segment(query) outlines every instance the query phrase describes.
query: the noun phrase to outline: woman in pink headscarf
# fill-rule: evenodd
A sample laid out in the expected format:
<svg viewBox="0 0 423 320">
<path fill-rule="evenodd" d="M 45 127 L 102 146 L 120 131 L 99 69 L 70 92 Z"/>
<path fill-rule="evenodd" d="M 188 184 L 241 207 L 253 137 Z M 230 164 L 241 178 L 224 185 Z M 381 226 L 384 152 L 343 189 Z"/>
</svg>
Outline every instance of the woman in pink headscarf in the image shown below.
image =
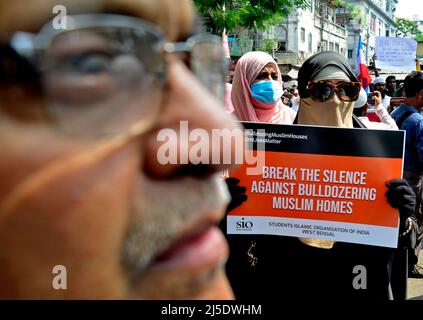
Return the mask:
<svg viewBox="0 0 423 320">
<path fill-rule="evenodd" d="M 234 113 L 240 121 L 265 122 L 280 124 L 292 124 L 296 115 L 295 111 L 283 104 L 280 99 L 283 92 L 281 74 L 278 66 L 273 58 L 268 53 L 257 51 L 253 51 L 245 54 L 241 57 L 236 66 L 233 79 L 231 96 L 234 109 Z"/>
</svg>

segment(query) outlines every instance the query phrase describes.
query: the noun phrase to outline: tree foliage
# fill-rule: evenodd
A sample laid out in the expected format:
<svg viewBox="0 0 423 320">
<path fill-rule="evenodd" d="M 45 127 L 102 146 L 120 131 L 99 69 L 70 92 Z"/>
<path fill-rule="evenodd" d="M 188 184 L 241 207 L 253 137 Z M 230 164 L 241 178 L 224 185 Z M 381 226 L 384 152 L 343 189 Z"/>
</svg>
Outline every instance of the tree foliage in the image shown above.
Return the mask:
<svg viewBox="0 0 423 320">
<path fill-rule="evenodd" d="M 235 27 L 243 27 L 247 29 L 257 29 L 264 30 L 270 24 L 275 24 L 283 20 L 290 12 L 294 7 L 305 8 L 310 6 L 310 0 L 193 0 L 201 16 L 208 17 L 213 26 L 216 33 L 220 33 L 224 28 L 229 32 L 234 31 Z"/>
<path fill-rule="evenodd" d="M 397 32 L 397 36 L 399 36 L 409 38 L 415 38 L 417 39 L 422 38 L 422 34 L 419 29 L 417 24 L 414 22 L 405 18 L 396 18 L 395 22 L 398 26 Z"/>
</svg>

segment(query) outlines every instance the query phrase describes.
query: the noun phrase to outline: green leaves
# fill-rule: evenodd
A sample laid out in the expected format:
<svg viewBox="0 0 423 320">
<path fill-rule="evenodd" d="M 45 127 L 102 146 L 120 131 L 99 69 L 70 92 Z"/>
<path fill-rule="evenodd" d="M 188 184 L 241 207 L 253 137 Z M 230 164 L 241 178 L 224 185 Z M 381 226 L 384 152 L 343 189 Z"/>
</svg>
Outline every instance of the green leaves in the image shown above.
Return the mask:
<svg viewBox="0 0 423 320">
<path fill-rule="evenodd" d="M 305 8 L 310 6 L 310 0 L 193 0 L 201 16 L 209 17 L 215 29 L 215 33 L 220 33 L 225 27 L 228 32 L 232 32 L 237 26 L 249 29 L 257 29 L 264 30 L 270 24 L 274 24 L 283 20 L 289 13 L 293 7 Z"/>
<path fill-rule="evenodd" d="M 398 26 L 397 33 L 398 36 L 410 38 L 414 38 L 418 40 L 423 38 L 423 34 L 420 31 L 417 24 L 414 22 L 405 18 L 396 18 L 395 22 L 396 22 Z"/>
</svg>

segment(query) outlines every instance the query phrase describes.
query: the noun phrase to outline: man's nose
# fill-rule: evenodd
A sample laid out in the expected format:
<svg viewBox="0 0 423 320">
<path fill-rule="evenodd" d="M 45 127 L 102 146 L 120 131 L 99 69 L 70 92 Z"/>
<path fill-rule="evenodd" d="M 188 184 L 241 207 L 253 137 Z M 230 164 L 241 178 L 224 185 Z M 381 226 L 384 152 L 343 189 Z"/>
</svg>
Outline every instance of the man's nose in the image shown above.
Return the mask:
<svg viewBox="0 0 423 320">
<path fill-rule="evenodd" d="M 208 90 L 202 85 L 188 68 L 179 61 L 174 61 L 169 64 L 168 75 L 168 84 L 165 89 L 164 108 L 157 125 L 147 139 L 143 156 L 145 160 L 143 166 L 145 174 L 157 178 L 166 178 L 183 174 L 197 176 L 206 175 L 232 167 L 235 159 L 235 152 L 243 152 L 243 137 L 240 123 L 236 122 L 234 117 L 228 114 L 219 100 L 210 94 Z M 176 160 L 172 162 L 171 154 L 177 155 Z M 200 163 L 192 161 L 193 155 L 196 160 L 201 159 Z"/>
</svg>

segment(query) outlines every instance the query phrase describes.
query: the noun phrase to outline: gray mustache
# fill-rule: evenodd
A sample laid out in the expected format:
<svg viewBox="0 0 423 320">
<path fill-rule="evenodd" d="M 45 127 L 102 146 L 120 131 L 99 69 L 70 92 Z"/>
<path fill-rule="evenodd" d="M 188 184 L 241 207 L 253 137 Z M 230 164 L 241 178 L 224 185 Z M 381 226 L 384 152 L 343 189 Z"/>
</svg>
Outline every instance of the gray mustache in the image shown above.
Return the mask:
<svg viewBox="0 0 423 320">
<path fill-rule="evenodd" d="M 228 204 L 230 197 L 226 184 L 216 175 L 206 179 L 201 179 L 190 177 L 172 181 L 163 182 L 150 180 L 143 177 L 138 182 L 137 195 L 139 195 L 132 207 L 134 217 L 123 245 L 121 258 L 123 265 L 130 275 L 133 281 L 139 278 L 158 253 L 163 252 L 173 243 L 187 224 L 207 213 Z"/>
</svg>

